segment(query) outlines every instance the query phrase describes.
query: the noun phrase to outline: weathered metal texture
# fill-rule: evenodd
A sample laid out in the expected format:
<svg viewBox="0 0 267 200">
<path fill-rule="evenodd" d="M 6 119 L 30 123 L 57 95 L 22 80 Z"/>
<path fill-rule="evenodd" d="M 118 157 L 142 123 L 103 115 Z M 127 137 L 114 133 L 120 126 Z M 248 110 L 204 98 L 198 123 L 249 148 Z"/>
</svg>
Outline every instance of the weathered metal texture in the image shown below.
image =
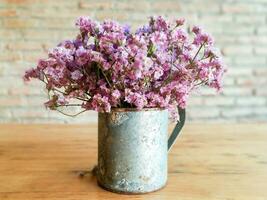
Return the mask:
<svg viewBox="0 0 267 200">
<path fill-rule="evenodd" d="M 160 109 L 149 109 L 140 111 L 121 109 L 115 109 L 110 113 L 99 113 L 98 126 L 98 160 L 97 179 L 99 184 L 103 187 L 114 192 L 125 193 L 145 193 L 157 190 L 161 188 L 166 184 L 167 178 L 167 140 L 168 118 L 168 111 Z"/>
</svg>

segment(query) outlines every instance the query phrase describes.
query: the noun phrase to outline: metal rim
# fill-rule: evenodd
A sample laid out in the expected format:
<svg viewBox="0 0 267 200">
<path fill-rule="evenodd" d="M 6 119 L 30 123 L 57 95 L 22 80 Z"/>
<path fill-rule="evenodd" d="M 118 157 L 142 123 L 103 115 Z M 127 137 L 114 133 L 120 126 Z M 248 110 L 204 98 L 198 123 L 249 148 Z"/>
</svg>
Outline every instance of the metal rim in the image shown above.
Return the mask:
<svg viewBox="0 0 267 200">
<path fill-rule="evenodd" d="M 139 110 L 136 108 L 113 108 L 112 107 L 111 112 L 136 112 L 151 111 L 163 111 L 168 109 L 164 108 L 156 107 L 154 108 L 144 108 L 140 110 Z"/>
</svg>

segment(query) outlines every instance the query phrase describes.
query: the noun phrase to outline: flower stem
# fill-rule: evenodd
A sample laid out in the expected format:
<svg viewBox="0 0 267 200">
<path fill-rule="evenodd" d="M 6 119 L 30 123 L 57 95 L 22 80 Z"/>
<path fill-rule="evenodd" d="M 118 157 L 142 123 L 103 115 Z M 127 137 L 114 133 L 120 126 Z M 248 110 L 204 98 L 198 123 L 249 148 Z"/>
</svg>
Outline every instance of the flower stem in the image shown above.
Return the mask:
<svg viewBox="0 0 267 200">
<path fill-rule="evenodd" d="M 111 88 L 113 87 L 109 80 L 108 79 L 107 75 L 106 75 L 102 69 L 98 66 L 98 70 L 99 68 L 100 70 L 108 84 Z"/>
<path fill-rule="evenodd" d="M 77 106 L 82 106 L 82 104 L 67 104 L 65 105 L 57 105 L 57 107 L 64 107 Z"/>
<path fill-rule="evenodd" d="M 82 112 L 88 111 L 86 109 L 79 112 L 75 114 L 68 114 L 64 112 L 57 109 L 55 110 L 66 116 L 73 117 L 79 116 L 77 115 L 84 113 Z"/>
<path fill-rule="evenodd" d="M 208 80 L 204 80 L 206 81 L 202 81 L 194 85 L 194 87 L 198 86 L 202 84 L 204 84 L 208 82 Z"/>
<path fill-rule="evenodd" d="M 192 63 L 193 63 L 199 53 L 201 49 L 204 45 L 204 43 L 202 43 L 194 57 L 191 62 Z"/>
<path fill-rule="evenodd" d="M 56 91 L 64 95 L 67 95 L 67 93 L 65 93 L 56 88 L 54 88 L 50 90 Z M 42 80 L 41 81 L 45 83 L 47 86 L 48 82 L 48 78 L 44 72 L 43 71 L 44 78 L 45 76 L 46 81 Z M 77 99 L 83 101 L 88 101 L 86 102 L 90 101 L 88 99 L 84 99 L 79 97 L 74 97 Z"/>
</svg>

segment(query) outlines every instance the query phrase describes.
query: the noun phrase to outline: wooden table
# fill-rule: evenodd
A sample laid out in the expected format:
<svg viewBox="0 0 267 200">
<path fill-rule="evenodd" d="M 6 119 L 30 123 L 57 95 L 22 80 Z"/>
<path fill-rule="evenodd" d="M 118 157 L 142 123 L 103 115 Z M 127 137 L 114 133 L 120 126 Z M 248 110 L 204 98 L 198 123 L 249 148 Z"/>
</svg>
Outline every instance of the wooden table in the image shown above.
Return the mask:
<svg viewBox="0 0 267 200">
<path fill-rule="evenodd" d="M 0 200 L 29 200 L 33 199 L 52 200 L 77 200 L 114 199 L 118 200 L 129 199 L 138 199 L 161 200 L 170 199 L 193 200 L 198 199 L 203 200 L 207 199 L 222 200 L 267 200 L 267 124 L 240 125 L 196 124 L 186 124 L 182 134 L 169 156 L 169 178 L 167 186 L 160 191 L 144 195 L 119 195 L 104 190 L 98 187 L 94 176 L 89 174 L 83 178 L 78 177 L 79 172 L 90 169 L 96 164 L 97 152 L 97 145 L 96 138 L 97 129 L 96 125 L 87 126 L 81 125 L 0 125 Z"/>
</svg>

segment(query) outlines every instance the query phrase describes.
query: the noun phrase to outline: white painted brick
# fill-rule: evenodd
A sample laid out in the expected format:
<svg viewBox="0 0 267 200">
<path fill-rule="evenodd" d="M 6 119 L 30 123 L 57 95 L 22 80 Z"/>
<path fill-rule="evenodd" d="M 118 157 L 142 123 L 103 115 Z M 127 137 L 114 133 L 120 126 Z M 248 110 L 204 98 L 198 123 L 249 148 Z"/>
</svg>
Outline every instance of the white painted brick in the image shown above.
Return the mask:
<svg viewBox="0 0 267 200">
<path fill-rule="evenodd" d="M 218 24 L 222 24 L 227 25 L 227 24 L 232 22 L 233 20 L 233 16 L 231 15 L 223 15 L 225 14 L 221 15 L 222 14 L 218 15 L 211 15 L 211 14 L 207 12 L 208 13 L 201 13 L 200 17 L 199 18 L 203 24 L 211 25 L 214 24 L 214 25 L 220 23 Z"/>
<path fill-rule="evenodd" d="M 11 113 L 10 109 L 6 108 L 0 107 L 0 118 L 11 118 Z"/>
<path fill-rule="evenodd" d="M 263 68 L 256 68 L 253 70 L 255 75 L 257 76 L 261 76 L 266 77 L 267 75 L 267 67 Z"/>
<path fill-rule="evenodd" d="M 244 2 L 240 3 L 239 2 L 237 3 L 226 3 L 222 5 L 222 11 L 229 14 L 242 14 L 255 13 L 259 13 L 263 12 L 263 14 L 266 10 L 266 6 L 264 6 L 260 4 L 248 3 Z"/>
<path fill-rule="evenodd" d="M 239 76 L 241 77 L 236 77 L 237 81 L 236 80 L 237 85 L 244 86 L 251 86 L 255 87 L 263 85 L 267 85 L 267 77 L 266 79 L 263 75 L 263 77 L 253 77 L 249 76 L 243 77 L 245 76 Z"/>
<path fill-rule="evenodd" d="M 243 67 L 253 67 L 262 66 L 266 66 L 266 57 L 264 56 L 265 57 L 254 56 L 250 55 L 252 56 L 237 56 L 239 55 L 235 56 L 234 61 L 236 66 Z"/>
<path fill-rule="evenodd" d="M 37 107 L 41 106 L 39 107 L 43 106 L 44 103 L 48 101 L 47 95 L 43 95 L 41 96 L 25 96 L 25 99 L 28 105 L 35 106 L 39 106 Z"/>
<path fill-rule="evenodd" d="M 190 107 L 186 110 L 188 110 L 188 116 L 193 119 L 200 118 L 214 118 L 219 117 L 220 113 L 218 109 L 215 107 L 206 107 L 206 109 L 203 109 L 203 107 Z"/>
<path fill-rule="evenodd" d="M 223 28 L 221 33 L 228 35 L 230 35 L 238 37 L 241 35 L 253 35 L 256 31 L 256 27 L 250 26 L 238 26 L 234 24 L 228 24 L 227 28 Z"/>
<path fill-rule="evenodd" d="M 0 88 L 0 97 L 2 95 L 3 96 L 8 94 L 7 88 Z"/>
<path fill-rule="evenodd" d="M 252 95 L 252 88 L 244 87 L 243 88 L 239 87 L 225 87 L 223 91 L 223 94 L 227 96 L 247 96 Z"/>
<path fill-rule="evenodd" d="M 266 46 L 256 47 L 254 49 L 256 55 L 262 55 L 267 56 L 267 44 Z"/>
<path fill-rule="evenodd" d="M 262 46 L 263 44 L 267 44 L 267 32 L 265 35 L 261 35 L 245 36 L 240 36 L 237 38 L 235 38 L 238 43 L 238 44 L 247 45 L 254 45 L 254 44 L 258 46 Z"/>
<path fill-rule="evenodd" d="M 253 74 L 253 70 L 252 68 L 244 67 L 237 67 L 233 68 L 229 68 L 227 72 L 227 75 L 232 76 L 238 77 L 243 76 L 251 76 Z"/>
<path fill-rule="evenodd" d="M 261 24 L 265 24 L 266 21 L 264 16 L 262 15 L 245 15 L 241 14 L 239 15 L 235 15 L 234 20 L 237 24 L 237 25 L 240 24 L 245 24 L 251 26 L 253 24 L 257 24 L 257 25 Z"/>
<path fill-rule="evenodd" d="M 261 97 L 257 97 L 257 96 L 255 97 L 238 97 L 236 100 L 236 104 L 239 106 L 257 106 L 266 105 L 267 107 L 267 98 Z"/>
<path fill-rule="evenodd" d="M 216 97 L 212 97 L 206 98 L 204 100 L 204 105 L 211 106 L 233 106 L 235 103 L 235 99 L 233 97 L 217 96 Z"/>
<path fill-rule="evenodd" d="M 205 96 L 213 96 L 217 94 L 216 90 L 214 89 L 209 88 L 205 87 L 204 87 L 202 88 L 198 91 L 199 96 L 200 95 Z"/>
<path fill-rule="evenodd" d="M 228 76 L 228 74 L 227 74 L 224 79 L 223 81 L 223 85 L 226 86 L 234 86 L 235 84 L 235 78 Z"/>
<path fill-rule="evenodd" d="M 238 123 L 250 123 L 257 122 L 258 124 L 261 123 L 265 123 L 267 119 L 267 115 L 253 115 L 249 117 L 242 117 L 238 118 Z"/>
<path fill-rule="evenodd" d="M 13 84 L 11 83 L 15 83 L 17 87 L 22 86 L 24 85 L 24 81 L 23 80 L 21 75 L 21 77 L 15 76 L 3 76 L 5 77 L 0 77 L 1 86 L 3 87 L 7 87 L 11 85 Z"/>
<path fill-rule="evenodd" d="M 260 34 L 267 34 L 267 27 L 265 26 L 260 26 L 258 27 L 257 28 L 257 33 Z"/>
<path fill-rule="evenodd" d="M 199 105 L 199 106 L 203 105 L 203 98 L 199 96 L 195 96 L 197 95 L 193 96 L 189 99 L 188 104 L 188 105 L 192 106 L 196 106 Z"/>
<path fill-rule="evenodd" d="M 37 107 L 38 108 L 23 109 L 25 108 L 18 108 L 14 110 L 12 110 L 12 116 L 15 118 L 47 118 L 47 115 L 44 111 L 43 113 L 43 109 L 41 109 Z"/>
<path fill-rule="evenodd" d="M 253 107 L 253 113 L 256 115 L 265 115 L 267 118 L 267 106 L 263 106 L 261 107 Z"/>
<path fill-rule="evenodd" d="M 259 87 L 255 89 L 255 92 L 257 96 L 267 96 L 267 87 Z"/>
<path fill-rule="evenodd" d="M 205 3 L 198 3 L 197 5 L 193 4 L 188 4 L 181 6 L 180 5 L 181 11 L 186 12 L 191 12 L 206 13 L 207 9 L 207 4 Z M 208 4 L 209 12 L 207 13 L 220 13 L 221 9 L 219 4 L 217 2 L 213 1 L 209 1 Z M 164 4 L 161 5 L 164 7 Z"/>
<path fill-rule="evenodd" d="M 222 116 L 227 118 L 238 117 L 250 116 L 253 115 L 253 110 L 252 108 L 244 107 L 236 107 L 238 106 L 231 108 L 224 108 L 222 112 Z"/>
<path fill-rule="evenodd" d="M 223 53 L 228 56 L 229 55 L 252 55 L 253 51 L 253 48 L 252 47 L 244 46 L 239 46 L 236 45 L 232 46 L 227 46 L 222 49 Z"/>
</svg>

